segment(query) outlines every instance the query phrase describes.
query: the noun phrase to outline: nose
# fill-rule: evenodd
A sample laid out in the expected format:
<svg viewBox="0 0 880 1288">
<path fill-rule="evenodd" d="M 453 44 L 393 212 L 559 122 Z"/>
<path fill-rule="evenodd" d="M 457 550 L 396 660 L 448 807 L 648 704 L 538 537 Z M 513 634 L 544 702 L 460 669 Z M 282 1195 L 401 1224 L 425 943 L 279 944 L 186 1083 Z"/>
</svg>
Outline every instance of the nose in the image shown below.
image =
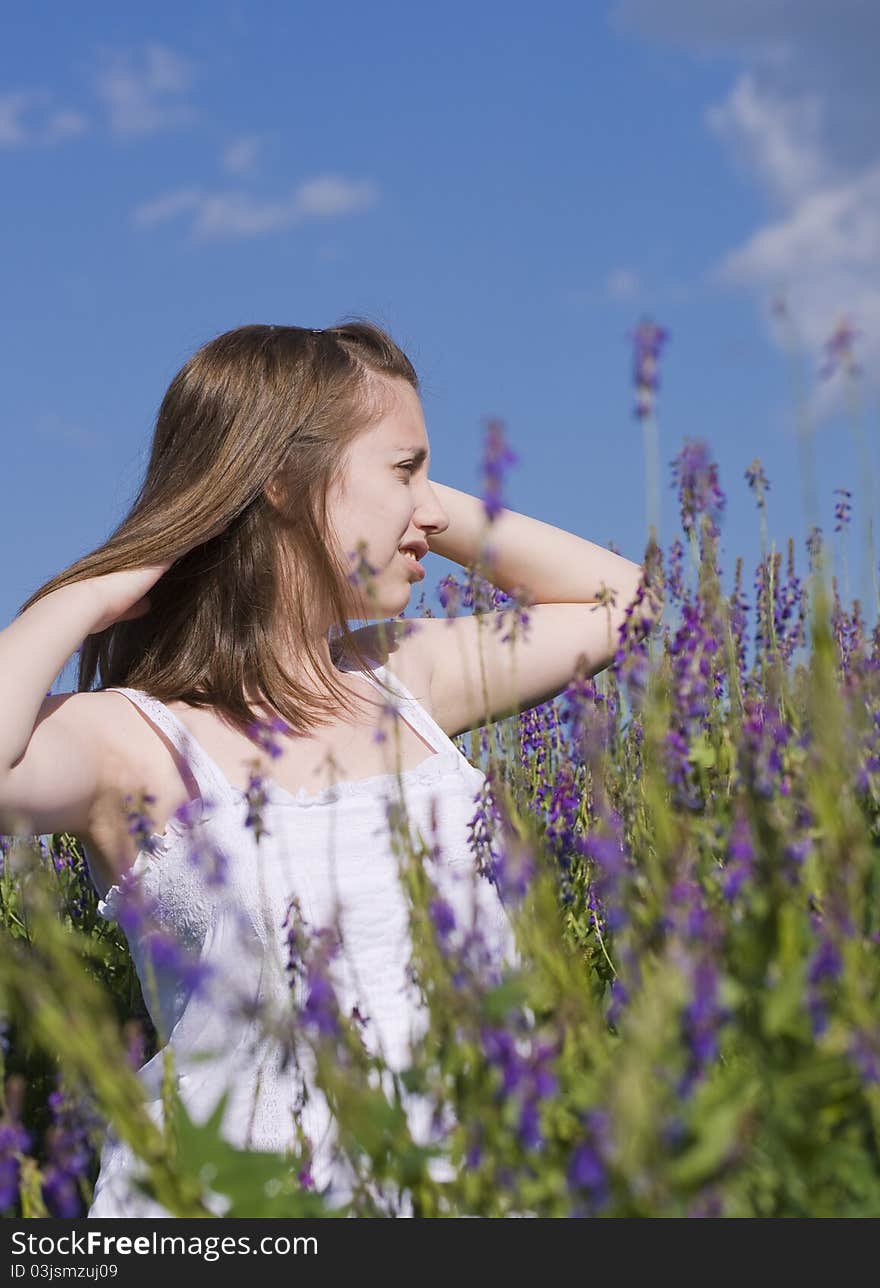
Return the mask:
<svg viewBox="0 0 880 1288">
<path fill-rule="evenodd" d="M 426 480 L 415 511 L 415 520 L 418 527 L 424 531 L 430 530 L 434 535 L 441 533 L 447 529 L 450 521 L 447 513 L 440 503 L 430 483 Z"/>
</svg>

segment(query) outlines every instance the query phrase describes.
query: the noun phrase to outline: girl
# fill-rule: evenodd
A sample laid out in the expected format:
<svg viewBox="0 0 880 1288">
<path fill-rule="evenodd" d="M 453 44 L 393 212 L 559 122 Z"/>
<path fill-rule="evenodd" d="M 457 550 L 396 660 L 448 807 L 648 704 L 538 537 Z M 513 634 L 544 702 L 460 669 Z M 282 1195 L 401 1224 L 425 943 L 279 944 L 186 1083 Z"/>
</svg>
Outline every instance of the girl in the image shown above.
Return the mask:
<svg viewBox="0 0 880 1288">
<path fill-rule="evenodd" d="M 296 1077 L 256 1018 L 282 1014 L 290 986 L 285 967 L 291 899 L 312 929 L 337 921 L 343 950 L 333 978 L 344 1009 L 359 1008 L 366 1046 L 400 1068 L 423 1018 L 407 974 L 407 910 L 388 836 L 387 798 L 397 783 L 409 816 L 437 845 L 442 891 L 457 911 L 476 898 L 498 962 L 516 955 L 497 887 L 475 873 L 467 829 L 484 775 L 455 747 L 452 737 L 551 699 L 568 685 L 583 659 L 590 675 L 609 665 L 631 603 L 642 598 L 642 566 L 550 525 L 506 510 L 492 515 L 491 581 L 532 604 L 526 637 L 486 629 L 485 615 L 401 620 L 428 551 L 472 568 L 483 556 L 486 510 L 480 499 L 429 480 L 429 448 L 416 373 L 403 351 L 379 327 L 358 319 L 323 330 L 250 324 L 222 334 L 198 350 L 174 377 L 159 410 L 146 477 L 128 514 L 106 543 L 39 588 L 0 637 L 0 821 L 27 822 L 33 835 L 67 831 L 80 838 L 104 917 L 149 906 L 149 918 L 124 923 L 156 1031 L 173 1051 L 181 1094 L 193 1118 L 202 1121 L 226 1091 L 222 1133 L 240 1147 L 280 1151 L 293 1144 L 296 1110 L 313 1148 L 314 1185 L 335 1203 L 351 1193 L 352 1178 L 334 1153 L 333 1122 L 304 1056 Z M 89 1216 L 169 1215 L 136 1186 L 137 1160 L 110 1130 Z M 161 1113 L 162 1050 L 138 1071 L 156 1122 Z M 77 692 L 44 697 L 72 651 L 80 650 Z M 266 778 L 263 826 L 254 828 L 249 771 Z M 424 1106 L 411 1100 L 413 1134 L 427 1136 Z M 182 951 L 156 953 L 156 931 Z M 133 800 L 150 805 L 148 822 L 132 814 Z M 660 610 L 656 589 L 642 631 Z"/>
</svg>

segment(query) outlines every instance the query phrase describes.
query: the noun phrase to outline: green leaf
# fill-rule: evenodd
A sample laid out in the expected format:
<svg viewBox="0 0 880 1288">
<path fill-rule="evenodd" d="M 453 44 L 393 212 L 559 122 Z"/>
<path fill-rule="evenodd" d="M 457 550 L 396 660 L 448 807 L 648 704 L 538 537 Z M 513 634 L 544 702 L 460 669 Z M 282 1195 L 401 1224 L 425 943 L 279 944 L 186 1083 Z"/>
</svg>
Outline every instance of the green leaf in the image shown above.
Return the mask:
<svg viewBox="0 0 880 1288">
<path fill-rule="evenodd" d="M 769 1037 L 773 1037 L 788 1034 L 792 1036 L 804 1036 L 806 1022 L 804 1010 L 804 965 L 802 961 L 796 961 L 786 969 L 778 981 L 764 996 L 762 1015 L 764 1033 Z"/>
<path fill-rule="evenodd" d="M 717 758 L 716 750 L 706 735 L 702 735 L 691 742 L 688 753 L 689 760 L 694 767 L 700 767 L 704 769 L 709 769 L 715 766 Z"/>
<path fill-rule="evenodd" d="M 751 1107 L 753 1092 L 750 1086 L 745 1093 L 723 1101 L 704 1114 L 697 1113 L 695 1127 L 699 1134 L 698 1139 L 694 1145 L 670 1165 L 669 1176 L 674 1184 L 686 1186 L 697 1185 L 712 1176 L 720 1167 L 738 1143 L 741 1126 Z"/>
<path fill-rule="evenodd" d="M 301 1155 L 237 1149 L 221 1135 L 220 1129 L 229 1093 L 224 1092 L 208 1119 L 202 1124 L 195 1123 L 190 1117 L 176 1087 L 171 1088 L 173 1126 L 177 1144 L 177 1161 L 181 1169 L 204 1187 L 229 1198 L 230 1204 L 223 1217 L 318 1217 L 347 1215 L 348 1205 L 331 1210 L 320 1196 L 303 1188 L 297 1177 L 305 1162 Z"/>
</svg>

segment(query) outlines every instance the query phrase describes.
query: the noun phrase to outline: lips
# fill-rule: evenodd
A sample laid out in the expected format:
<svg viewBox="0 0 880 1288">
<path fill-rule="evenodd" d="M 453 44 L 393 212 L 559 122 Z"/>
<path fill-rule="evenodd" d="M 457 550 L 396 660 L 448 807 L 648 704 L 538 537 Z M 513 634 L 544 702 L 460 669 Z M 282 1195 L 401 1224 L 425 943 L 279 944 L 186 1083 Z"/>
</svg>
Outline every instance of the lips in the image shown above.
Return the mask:
<svg viewBox="0 0 880 1288">
<path fill-rule="evenodd" d="M 408 568 L 415 576 L 417 580 L 422 580 L 425 576 L 425 569 L 413 558 L 398 551 L 401 558 Z"/>
</svg>

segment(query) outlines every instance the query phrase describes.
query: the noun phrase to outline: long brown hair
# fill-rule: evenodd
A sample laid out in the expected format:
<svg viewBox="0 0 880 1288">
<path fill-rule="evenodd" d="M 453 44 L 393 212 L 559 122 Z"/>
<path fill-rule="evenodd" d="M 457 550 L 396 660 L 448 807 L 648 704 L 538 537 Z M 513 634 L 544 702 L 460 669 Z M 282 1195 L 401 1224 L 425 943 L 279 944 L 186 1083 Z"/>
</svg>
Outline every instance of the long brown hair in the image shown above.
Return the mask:
<svg viewBox="0 0 880 1288">
<path fill-rule="evenodd" d="M 351 707 L 350 692 L 330 676 L 319 695 L 299 683 L 279 659 L 275 645 L 278 621 L 283 621 L 294 657 L 306 657 L 315 676 L 326 673 L 309 639 L 308 612 L 319 601 L 332 617 L 331 649 L 343 651 L 363 674 L 370 660 L 347 625 L 346 612 L 351 603 L 350 570 L 331 548 L 327 527 L 327 492 L 340 475 L 345 448 L 383 413 L 381 386 L 371 375 L 403 378 L 418 392 L 418 376 L 406 355 L 380 327 L 357 317 L 322 331 L 292 326 L 247 325 L 222 333 L 201 347 L 175 375 L 159 407 L 146 475 L 129 511 L 105 543 L 44 584 L 21 606 L 20 613 L 54 590 L 87 578 L 166 561 L 198 539 L 202 542 L 177 561 L 150 590 L 148 614 L 86 637 L 80 650 L 77 691 L 90 690 L 100 670 L 101 687 L 134 687 L 160 699 L 216 708 L 241 727 L 254 718 L 246 693 L 252 684 L 298 735 L 304 735 Z M 281 509 L 272 504 L 262 489 L 278 470 L 288 485 Z"/>
</svg>

